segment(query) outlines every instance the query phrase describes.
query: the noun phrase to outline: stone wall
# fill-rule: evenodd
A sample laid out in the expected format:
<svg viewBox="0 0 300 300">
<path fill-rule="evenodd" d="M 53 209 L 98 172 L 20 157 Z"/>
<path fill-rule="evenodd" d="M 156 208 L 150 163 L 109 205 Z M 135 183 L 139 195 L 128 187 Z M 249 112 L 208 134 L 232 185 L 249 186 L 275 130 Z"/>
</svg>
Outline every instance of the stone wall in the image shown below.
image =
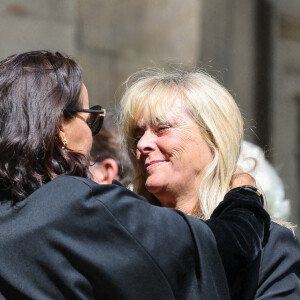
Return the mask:
<svg viewBox="0 0 300 300">
<path fill-rule="evenodd" d="M 79 8 L 80 30 L 80 45 L 78 53 L 78 57 L 86 73 L 85 80 L 92 95 L 92 101 L 100 102 L 106 106 L 114 106 L 119 99 L 116 93 L 125 79 L 134 72 L 147 67 L 163 67 L 171 61 L 195 64 L 199 58 L 200 28 L 199 18 L 201 10 L 201 1 L 195 0 L 182 1 L 178 0 L 148 0 L 144 1 L 134 0 L 127 1 L 121 0 L 85 0 L 80 2 Z"/>
<path fill-rule="evenodd" d="M 270 114 L 271 116 L 272 140 L 272 160 L 282 178 L 285 184 L 287 194 L 287 198 L 291 199 L 292 205 L 292 212 L 291 219 L 299 224 L 300 218 L 300 200 L 299 202 L 300 187 L 300 107 L 299 103 L 300 93 L 300 1 L 295 1 L 281 2 L 277 0 L 272 1 L 272 31 L 273 47 L 272 64 L 273 68 L 272 73 L 272 102 Z M 300 233 L 298 229 L 299 238 Z"/>
<path fill-rule="evenodd" d="M 57 50 L 72 56 L 79 61 L 84 71 L 84 80 L 89 91 L 91 103 L 100 103 L 106 107 L 113 107 L 119 100 L 116 93 L 122 83 L 131 73 L 147 67 L 163 67 L 172 61 L 192 64 L 196 64 L 200 56 L 199 48 L 201 35 L 201 31 L 199 17 L 201 13 L 201 0 L 143 0 L 15 0 L 1 0 L 0 7 L 0 57 L 3 58 L 10 54 L 31 50 L 42 49 Z"/>
<path fill-rule="evenodd" d="M 43 49 L 59 50 L 66 53 L 75 54 L 77 47 L 77 1 L 75 0 L 22 0 L 18 1 L 8 0 L 1 0 L 0 5 L 0 57 L 3 58 L 8 55 L 20 52 L 32 50 Z"/>
<path fill-rule="evenodd" d="M 245 133 L 247 140 L 255 142 L 255 137 L 253 133 L 255 126 L 254 87 L 254 65 L 255 53 L 254 20 L 255 16 L 254 1 L 228 0 L 205 0 L 203 4 L 202 27 L 203 32 L 201 46 L 201 59 L 200 63 L 211 73 L 221 81 L 229 90 L 238 104 L 241 111 L 245 119 Z"/>
</svg>

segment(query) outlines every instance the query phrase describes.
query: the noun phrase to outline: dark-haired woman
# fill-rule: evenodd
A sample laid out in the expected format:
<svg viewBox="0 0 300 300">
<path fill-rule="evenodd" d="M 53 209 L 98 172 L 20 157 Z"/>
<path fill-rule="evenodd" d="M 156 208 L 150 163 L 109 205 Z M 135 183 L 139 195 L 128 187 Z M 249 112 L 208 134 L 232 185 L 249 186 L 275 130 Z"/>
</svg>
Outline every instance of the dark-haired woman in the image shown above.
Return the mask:
<svg viewBox="0 0 300 300">
<path fill-rule="evenodd" d="M 80 68 L 73 60 L 56 53 L 44 51 L 36 51 L 8 57 L 0 62 L 0 250 L 0 298 L 11 299 L 229 299 L 225 276 L 212 230 L 203 222 L 187 216 L 177 210 L 151 206 L 147 201 L 117 184 L 99 185 L 89 180 L 88 158 L 93 136 L 100 130 L 105 112 L 99 105 L 89 109 L 88 93 L 82 81 Z M 215 230 L 222 231 L 227 243 L 237 245 L 230 248 L 224 246 L 224 254 L 237 256 L 239 263 L 243 263 L 243 258 L 254 259 L 261 250 L 264 234 L 268 229 L 269 219 L 262 207 L 254 188 L 241 188 L 230 191 L 215 212 Z M 235 185 L 254 184 L 248 176 L 241 176 Z M 236 218 L 230 220 L 227 215 L 234 211 Z M 244 217 L 248 221 L 238 225 Z"/>
</svg>

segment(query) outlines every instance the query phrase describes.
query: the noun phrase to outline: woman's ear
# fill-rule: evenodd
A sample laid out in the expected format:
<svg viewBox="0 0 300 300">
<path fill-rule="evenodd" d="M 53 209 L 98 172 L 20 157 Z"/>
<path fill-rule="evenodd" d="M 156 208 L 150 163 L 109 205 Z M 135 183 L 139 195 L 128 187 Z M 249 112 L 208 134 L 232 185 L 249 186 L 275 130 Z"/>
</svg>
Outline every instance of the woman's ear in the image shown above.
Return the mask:
<svg viewBox="0 0 300 300">
<path fill-rule="evenodd" d="M 59 126 L 59 135 L 60 139 L 63 144 L 65 148 L 67 147 L 67 143 L 65 131 L 66 127 L 66 123 L 63 117 L 63 114 L 61 114 Z"/>
<path fill-rule="evenodd" d="M 65 128 L 65 122 L 63 117 L 63 113 L 62 112 L 60 116 L 59 129 L 59 134 L 61 138 L 63 137 L 62 134 L 64 134 Z"/>
<path fill-rule="evenodd" d="M 92 171 L 94 181 L 100 184 L 111 184 L 113 179 L 120 180 L 119 175 L 118 177 L 119 168 L 117 163 L 114 159 L 110 158 L 107 158 L 101 162 L 97 163 L 91 168 L 91 173 Z"/>
</svg>

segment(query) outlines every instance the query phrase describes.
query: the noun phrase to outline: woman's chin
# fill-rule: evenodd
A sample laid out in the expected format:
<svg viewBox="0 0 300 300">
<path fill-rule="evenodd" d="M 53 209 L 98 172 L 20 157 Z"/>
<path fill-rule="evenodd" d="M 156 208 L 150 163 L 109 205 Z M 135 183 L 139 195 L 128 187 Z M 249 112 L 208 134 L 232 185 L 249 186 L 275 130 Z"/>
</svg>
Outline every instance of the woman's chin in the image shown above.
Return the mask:
<svg viewBox="0 0 300 300">
<path fill-rule="evenodd" d="M 146 186 L 145 184 L 147 191 L 148 189 L 148 192 L 155 195 L 155 196 L 161 193 L 163 189 L 163 188 L 164 187 L 159 184 L 147 184 L 146 182 Z"/>
</svg>

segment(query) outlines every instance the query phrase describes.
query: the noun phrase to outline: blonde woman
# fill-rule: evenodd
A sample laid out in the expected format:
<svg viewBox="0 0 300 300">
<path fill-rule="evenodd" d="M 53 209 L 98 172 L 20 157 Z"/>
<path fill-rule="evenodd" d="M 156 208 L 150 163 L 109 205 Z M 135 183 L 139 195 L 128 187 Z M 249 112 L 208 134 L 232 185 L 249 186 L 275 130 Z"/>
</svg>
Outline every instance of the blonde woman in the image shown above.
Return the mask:
<svg viewBox="0 0 300 300">
<path fill-rule="evenodd" d="M 243 135 L 243 119 L 236 103 L 228 91 L 209 76 L 201 72 L 189 72 L 178 71 L 174 72 L 142 72 L 128 81 L 133 80 L 128 86 L 121 103 L 123 130 L 129 154 L 134 167 L 133 190 L 147 198 L 149 202 L 162 206 L 179 209 L 185 213 L 210 222 L 211 215 L 231 187 L 231 179 L 235 176 Z M 291 231 L 273 223 L 270 239 L 261 256 L 254 261 L 250 259 L 236 270 L 234 257 L 223 257 L 232 299 L 273 299 L 284 295 L 286 299 L 296 299 L 300 294 L 300 248 Z M 272 260 L 263 253 L 269 253 L 269 245 L 275 251 Z M 240 241 L 228 242 L 230 248 Z"/>
</svg>

